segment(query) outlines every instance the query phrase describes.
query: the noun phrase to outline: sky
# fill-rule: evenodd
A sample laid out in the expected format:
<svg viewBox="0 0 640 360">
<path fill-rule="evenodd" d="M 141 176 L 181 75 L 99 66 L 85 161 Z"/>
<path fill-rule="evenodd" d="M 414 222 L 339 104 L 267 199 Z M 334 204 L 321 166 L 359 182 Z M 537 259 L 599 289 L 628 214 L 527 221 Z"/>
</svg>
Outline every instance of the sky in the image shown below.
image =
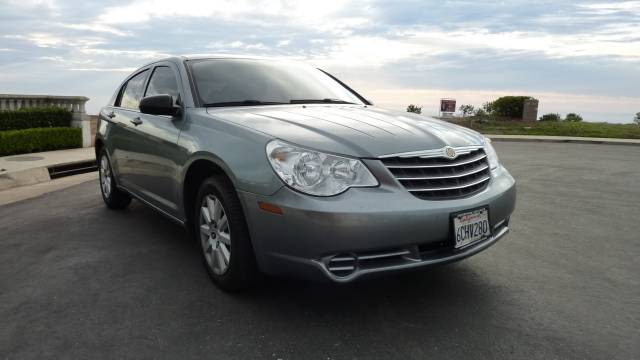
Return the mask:
<svg viewBox="0 0 640 360">
<path fill-rule="evenodd" d="M 479 105 L 505 95 L 529 95 L 540 100 L 539 113 L 579 113 L 588 121 L 631 122 L 635 113 L 640 111 L 640 1 L 466 1 L 342 1 L 338 0 L 306 1 L 185 0 L 175 1 L 135 0 L 75 1 L 43 0 L 0 0 L 0 93 L 79 95 L 90 97 L 86 111 L 96 113 L 106 103 L 122 80 L 140 65 L 171 55 L 206 54 L 240 54 L 298 59 L 329 71 L 379 106 L 404 110 L 409 103 L 423 106 L 423 114 L 437 115 L 440 98 L 455 98 L 458 104 Z"/>
</svg>

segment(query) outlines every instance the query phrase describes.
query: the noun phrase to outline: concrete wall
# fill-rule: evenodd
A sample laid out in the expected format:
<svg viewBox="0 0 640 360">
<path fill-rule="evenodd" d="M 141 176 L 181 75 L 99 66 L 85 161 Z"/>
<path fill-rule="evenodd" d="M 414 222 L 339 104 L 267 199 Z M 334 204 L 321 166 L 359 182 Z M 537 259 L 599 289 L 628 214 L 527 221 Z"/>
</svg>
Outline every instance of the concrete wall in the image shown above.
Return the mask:
<svg viewBox="0 0 640 360">
<path fill-rule="evenodd" d="M 91 142 L 92 146 L 96 145 L 95 144 L 95 139 L 97 128 L 97 122 L 98 116 L 96 115 L 88 115 L 89 119 L 90 126 Z"/>
<path fill-rule="evenodd" d="M 529 99 L 524 101 L 522 120 L 527 121 L 535 121 L 537 120 L 538 108 L 538 100 L 534 99 Z"/>
</svg>

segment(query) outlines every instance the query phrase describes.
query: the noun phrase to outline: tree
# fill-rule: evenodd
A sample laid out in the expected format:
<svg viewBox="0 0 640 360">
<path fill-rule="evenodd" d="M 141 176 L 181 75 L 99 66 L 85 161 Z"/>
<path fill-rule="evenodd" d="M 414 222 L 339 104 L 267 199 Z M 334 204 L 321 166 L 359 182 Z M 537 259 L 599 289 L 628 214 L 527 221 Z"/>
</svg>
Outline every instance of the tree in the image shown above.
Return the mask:
<svg viewBox="0 0 640 360">
<path fill-rule="evenodd" d="M 475 119 L 481 122 L 485 122 L 489 120 L 489 115 L 483 108 L 479 108 L 475 110 L 474 114 L 473 114 Z"/>
<path fill-rule="evenodd" d="M 635 123 L 640 126 L 640 112 L 636 113 L 634 120 Z"/>
<path fill-rule="evenodd" d="M 549 113 L 540 117 L 539 121 L 560 122 L 561 118 L 560 114 L 554 113 Z"/>
<path fill-rule="evenodd" d="M 487 116 L 493 112 L 493 103 L 491 102 L 485 102 L 482 106 L 481 108 Z"/>
<path fill-rule="evenodd" d="M 521 119 L 523 114 L 524 105 L 524 101 L 533 98 L 528 96 L 503 96 L 493 101 L 491 105 L 492 111 L 498 116 L 509 118 Z"/>
<path fill-rule="evenodd" d="M 574 113 L 570 113 L 568 114 L 567 114 L 564 120 L 568 122 L 582 122 L 583 120 L 583 118 L 578 114 Z"/>
<path fill-rule="evenodd" d="M 463 116 L 464 117 L 473 114 L 474 110 L 474 106 L 469 104 L 470 105 L 460 105 L 459 109 Z"/>
<path fill-rule="evenodd" d="M 421 114 L 422 107 L 417 106 L 412 104 L 410 104 L 407 108 L 407 110 L 405 111 L 418 114 Z"/>
</svg>

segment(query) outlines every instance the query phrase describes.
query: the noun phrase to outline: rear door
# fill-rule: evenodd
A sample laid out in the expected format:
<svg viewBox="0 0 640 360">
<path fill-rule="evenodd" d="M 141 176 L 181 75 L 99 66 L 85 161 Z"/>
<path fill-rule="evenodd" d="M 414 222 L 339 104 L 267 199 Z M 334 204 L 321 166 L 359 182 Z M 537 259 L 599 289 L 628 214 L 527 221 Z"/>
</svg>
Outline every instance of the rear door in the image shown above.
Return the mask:
<svg viewBox="0 0 640 360">
<path fill-rule="evenodd" d="M 179 192 L 179 173 L 178 161 L 183 157 L 178 142 L 180 131 L 178 127 L 182 121 L 184 111 L 177 116 L 143 114 L 136 110 L 131 124 L 128 128 L 131 132 L 135 150 L 129 154 L 130 158 L 128 162 L 130 169 L 128 175 L 130 184 L 139 196 L 153 205 L 170 214 L 177 217 L 180 213 L 178 206 Z M 150 72 L 150 76 L 144 88 L 144 97 L 153 95 L 166 94 L 171 95 L 175 104 L 179 103 L 182 94 L 176 66 L 170 62 L 162 62 L 154 65 Z"/>
</svg>

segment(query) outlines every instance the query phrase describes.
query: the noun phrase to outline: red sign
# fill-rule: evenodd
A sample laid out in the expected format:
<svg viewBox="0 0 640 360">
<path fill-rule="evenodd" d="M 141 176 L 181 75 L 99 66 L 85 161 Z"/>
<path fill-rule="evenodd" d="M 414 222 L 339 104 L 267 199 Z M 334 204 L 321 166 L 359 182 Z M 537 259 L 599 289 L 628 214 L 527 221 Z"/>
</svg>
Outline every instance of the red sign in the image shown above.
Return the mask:
<svg viewBox="0 0 640 360">
<path fill-rule="evenodd" d="M 441 99 L 440 110 L 441 112 L 445 112 L 454 113 L 456 108 L 456 100 L 454 99 Z"/>
</svg>

